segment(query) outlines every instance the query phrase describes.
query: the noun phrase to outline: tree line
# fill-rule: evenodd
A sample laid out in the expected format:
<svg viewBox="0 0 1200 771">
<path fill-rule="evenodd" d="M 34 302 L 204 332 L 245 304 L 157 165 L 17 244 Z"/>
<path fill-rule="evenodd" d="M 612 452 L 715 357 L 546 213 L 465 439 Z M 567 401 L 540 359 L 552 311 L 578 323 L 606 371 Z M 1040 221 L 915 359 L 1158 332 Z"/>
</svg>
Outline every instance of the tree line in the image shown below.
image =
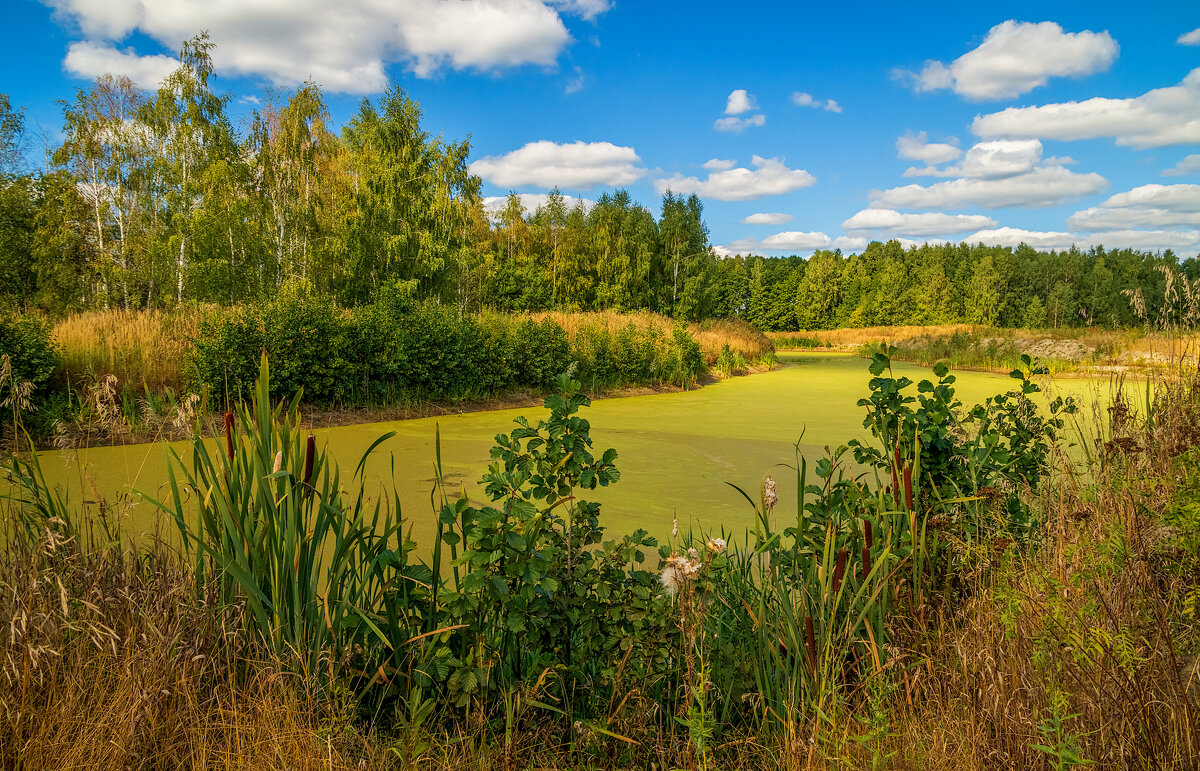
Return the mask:
<svg viewBox="0 0 1200 771">
<path fill-rule="evenodd" d="M 713 284 L 714 316 L 737 316 L 764 330 L 815 330 L 848 327 L 969 323 L 1003 327 L 1046 328 L 1095 326 L 1132 327 L 1149 320 L 1195 325 L 1200 307 L 1200 266 L 1195 258 L 1182 261 L 1170 250 L 1159 253 L 1097 247 L 1040 252 L 1022 243 L 1018 248 L 964 244 L 928 244 L 906 248 L 896 241 L 870 243 L 860 254 L 843 255 L 840 251 L 818 251 L 806 260 L 796 257 L 733 256 L 719 260 Z"/>
<path fill-rule="evenodd" d="M 182 45 L 179 68 L 154 92 L 141 91 L 128 78 L 104 76 L 63 104 L 65 141 L 53 152 L 46 172 L 17 174 L 23 115 L 3 97 L 0 128 L 5 149 L 0 214 L 0 303 L 55 312 L 97 307 L 168 308 L 188 301 L 233 304 L 272 297 L 292 281 L 350 307 L 372 302 L 386 286 L 410 285 L 422 297 L 468 309 L 653 309 L 696 320 L 710 313 L 709 282 L 715 265 L 699 198 L 665 195 L 658 219 L 623 191 L 604 194 L 592 207 L 570 206 L 557 190 L 532 214 L 512 195 L 496 217 L 484 211 L 479 179 L 468 170 L 469 143 L 431 135 L 422 128 L 420 107 L 395 85 L 375 100 L 365 99 L 347 124 L 335 132 L 320 87 L 308 82 L 292 92 L 269 91 L 240 135 L 227 114 L 228 98 L 212 88 L 212 44 L 204 34 Z"/>
<path fill-rule="evenodd" d="M 873 242 L 860 254 L 820 251 L 809 258 L 716 257 L 698 198 L 665 193 L 657 215 L 622 190 L 604 193 L 590 207 L 554 191 L 531 213 L 513 193 L 499 210 L 485 211 L 479 178 L 469 173 L 470 142 L 433 136 L 421 127 L 421 108 L 398 86 L 362 104 L 340 131 L 333 126 L 321 89 L 309 82 L 292 91 L 268 91 L 240 134 L 227 114 L 228 98 L 213 89 L 212 41 L 203 34 L 182 44 L 179 68 L 155 91 L 140 90 L 128 78 L 104 76 L 63 103 L 63 140 L 40 173 L 20 173 L 23 115 L 0 94 L 0 309 L 61 313 L 92 308 L 170 308 L 189 301 L 230 305 L 272 299 L 289 283 L 352 308 L 372 302 L 394 287 L 465 313 L 483 310 L 652 310 L 686 320 L 736 316 L 767 330 L 961 322 L 1034 327 L 1135 324 L 1125 292 L 1140 291 L 1151 306 L 1165 289 L 1161 266 L 1180 267 L 1175 254 L 1096 249 L 1040 253 L 1027 246 L 933 245 L 905 249 L 897 242 Z M 1195 260 L 1182 265 L 1194 281 Z"/>
</svg>

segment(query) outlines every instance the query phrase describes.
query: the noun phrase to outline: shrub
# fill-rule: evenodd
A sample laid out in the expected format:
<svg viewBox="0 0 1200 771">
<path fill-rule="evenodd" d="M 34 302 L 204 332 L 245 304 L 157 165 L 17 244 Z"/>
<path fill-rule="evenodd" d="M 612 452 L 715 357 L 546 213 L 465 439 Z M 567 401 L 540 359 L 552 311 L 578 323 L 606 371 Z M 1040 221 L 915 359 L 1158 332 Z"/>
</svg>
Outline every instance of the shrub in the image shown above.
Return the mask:
<svg viewBox="0 0 1200 771">
<path fill-rule="evenodd" d="M 51 327 L 45 320 L 33 315 L 17 315 L 0 318 L 0 355 L 8 356 L 11 369 L 11 379 L 0 385 L 0 400 L 6 399 L 17 384 L 28 382 L 32 384 L 34 399 L 40 395 L 57 365 L 57 354 L 52 343 Z"/>
</svg>

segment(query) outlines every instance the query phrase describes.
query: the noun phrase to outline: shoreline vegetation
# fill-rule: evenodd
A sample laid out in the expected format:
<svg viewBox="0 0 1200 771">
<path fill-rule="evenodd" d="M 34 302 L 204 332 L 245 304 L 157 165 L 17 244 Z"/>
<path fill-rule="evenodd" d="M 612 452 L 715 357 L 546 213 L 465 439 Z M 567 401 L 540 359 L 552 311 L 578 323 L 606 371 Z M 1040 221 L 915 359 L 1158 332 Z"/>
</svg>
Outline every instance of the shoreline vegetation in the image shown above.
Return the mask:
<svg viewBox="0 0 1200 771">
<path fill-rule="evenodd" d="M 151 497 L 182 545 L 129 544 L 115 530 L 103 499 L 71 505 L 46 484 L 35 454 L 9 456 L 0 565 L 0 611 L 11 633 L 0 638 L 0 764 L 40 767 L 334 768 L 338 769 L 731 768 L 1061 769 L 1075 766 L 1189 768 L 1200 750 L 1200 382 L 1194 369 L 1162 370 L 1143 410 L 1118 389 L 1089 413 L 1059 398 L 1044 412 L 1030 408 L 1038 368 L 1026 357 L 1008 389 L 971 408 L 957 401 L 954 375 L 941 363 L 920 384 L 892 373 L 888 348 L 863 363 L 871 394 L 859 402 L 871 438 L 795 459 L 791 470 L 743 493 L 757 523 L 744 533 L 674 533 L 662 544 L 643 532 L 609 534 L 587 491 L 620 482 L 620 450 L 593 447 L 581 383 L 560 374 L 541 410 L 496 437 L 483 500 L 467 500 L 439 484 L 427 514 L 439 524 L 430 559 L 418 559 L 390 491 L 368 491 L 360 469 L 338 469 L 300 423 L 297 403 L 274 400 L 265 356 L 252 392 L 223 417 L 219 442 L 196 438 L 172 458 L 173 477 Z M 798 487 L 796 511 L 778 510 L 778 484 Z"/>
<path fill-rule="evenodd" d="M 8 376 L 0 377 L 0 391 L 25 391 L 10 406 L 25 415 L 23 423 L 38 446 L 66 448 L 186 438 L 197 419 L 211 436 L 219 430 L 221 414 L 253 385 L 254 358 L 265 352 L 278 362 L 272 397 L 287 400 L 301 393 L 309 425 L 337 425 L 540 404 L 555 372 L 570 371 L 595 398 L 672 391 L 772 367 L 776 360 L 770 339 L 749 325 L 734 319 L 682 324 L 653 313 L 556 313 L 459 315 L 456 310 L 401 297 L 349 310 L 301 293 L 265 305 L 224 308 L 215 306 L 173 311 L 92 311 L 49 322 L 31 314 L 0 322 L 0 337 L 12 362 Z M 9 446 L 13 441 L 13 419 L 2 432 Z"/>
<path fill-rule="evenodd" d="M 855 353 L 867 357 L 882 344 L 895 347 L 894 359 L 930 366 L 942 360 L 955 369 L 1006 373 L 1019 366 L 1022 355 L 1029 355 L 1056 376 L 1146 376 L 1152 369 L 1189 364 L 1200 347 L 1195 336 L 1152 332 L 1141 329 L 1112 330 L 1091 328 L 1015 329 L 966 324 L 853 328 L 791 332 L 766 332 L 778 351 L 822 351 Z"/>
</svg>

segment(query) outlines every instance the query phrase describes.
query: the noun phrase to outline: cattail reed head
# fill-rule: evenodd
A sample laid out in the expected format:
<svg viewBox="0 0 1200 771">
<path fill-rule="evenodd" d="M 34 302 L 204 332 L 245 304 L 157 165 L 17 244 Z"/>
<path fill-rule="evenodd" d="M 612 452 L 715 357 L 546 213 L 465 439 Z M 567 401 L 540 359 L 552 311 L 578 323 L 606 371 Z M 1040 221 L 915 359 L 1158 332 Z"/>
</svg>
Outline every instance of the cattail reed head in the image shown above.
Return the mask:
<svg viewBox="0 0 1200 771">
<path fill-rule="evenodd" d="M 873 530 L 872 523 L 868 520 L 864 520 L 864 539 L 867 550 L 873 550 Z"/>
<path fill-rule="evenodd" d="M 763 486 L 763 500 L 764 510 L 771 511 L 776 504 L 778 500 L 776 484 L 772 477 L 768 476 L 764 481 Z"/>
<path fill-rule="evenodd" d="M 226 442 L 227 456 L 231 462 L 234 458 L 234 454 L 233 431 L 235 422 L 233 411 L 226 411 L 224 418 L 224 423 Z"/>
<path fill-rule="evenodd" d="M 315 455 L 315 436 L 310 433 L 307 438 L 302 484 L 308 486 L 311 480 Z"/>
<path fill-rule="evenodd" d="M 912 467 L 911 464 L 904 466 L 903 477 L 904 492 L 906 507 L 909 511 L 913 509 Z"/>
<path fill-rule="evenodd" d="M 840 588 L 844 575 L 845 567 L 847 556 L 847 550 L 844 548 L 840 548 L 836 558 L 836 563 L 832 587 L 832 592 L 835 596 Z"/>
<path fill-rule="evenodd" d="M 815 674 L 817 658 L 814 628 L 813 621 L 811 616 L 806 616 L 805 623 L 806 643 L 808 654 L 810 669 Z"/>
<path fill-rule="evenodd" d="M 282 450 L 277 451 L 274 461 L 272 473 L 279 473 L 282 469 Z"/>
<path fill-rule="evenodd" d="M 864 544 L 862 551 L 861 570 L 861 580 L 865 581 L 869 575 L 872 569 L 870 548 Z"/>
</svg>

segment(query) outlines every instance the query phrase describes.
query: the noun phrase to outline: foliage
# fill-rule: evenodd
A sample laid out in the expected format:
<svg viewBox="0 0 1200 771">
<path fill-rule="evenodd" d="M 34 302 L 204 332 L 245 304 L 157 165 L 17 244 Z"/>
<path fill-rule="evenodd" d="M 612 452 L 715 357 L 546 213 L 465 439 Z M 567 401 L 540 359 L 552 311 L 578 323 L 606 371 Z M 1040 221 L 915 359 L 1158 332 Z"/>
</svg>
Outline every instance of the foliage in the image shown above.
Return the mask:
<svg viewBox="0 0 1200 771">
<path fill-rule="evenodd" d="M 21 382 L 31 382 L 35 395 L 45 388 L 57 365 L 58 355 L 53 345 L 50 324 L 44 319 L 34 315 L 0 316 L 0 356 L 7 357 L 11 373 L 2 389 L 11 389 Z M 10 397 L 8 390 L 0 390 L 0 400 Z"/>
</svg>

